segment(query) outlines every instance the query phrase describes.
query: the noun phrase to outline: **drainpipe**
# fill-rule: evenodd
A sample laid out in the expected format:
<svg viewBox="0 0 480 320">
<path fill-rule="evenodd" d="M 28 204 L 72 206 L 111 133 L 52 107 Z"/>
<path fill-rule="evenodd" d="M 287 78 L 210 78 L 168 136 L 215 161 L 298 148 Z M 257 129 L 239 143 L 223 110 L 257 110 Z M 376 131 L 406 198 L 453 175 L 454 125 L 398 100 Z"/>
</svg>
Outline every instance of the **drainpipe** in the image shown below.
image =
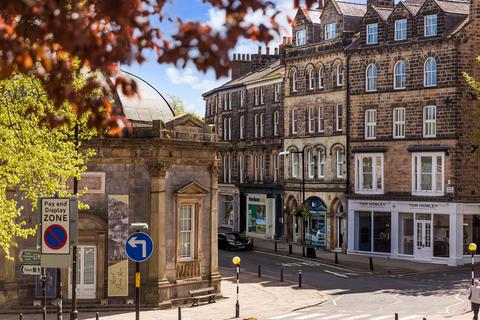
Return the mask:
<svg viewBox="0 0 480 320">
<path fill-rule="evenodd" d="M 350 53 L 347 53 L 346 68 L 346 80 L 347 78 L 346 85 L 346 129 L 345 127 L 346 141 L 345 151 L 346 157 L 346 190 L 345 194 L 350 194 L 350 174 L 349 176 L 350 168 L 350 164 L 349 141 L 349 136 L 350 114 L 350 103 L 351 105 L 350 98 Z"/>
</svg>

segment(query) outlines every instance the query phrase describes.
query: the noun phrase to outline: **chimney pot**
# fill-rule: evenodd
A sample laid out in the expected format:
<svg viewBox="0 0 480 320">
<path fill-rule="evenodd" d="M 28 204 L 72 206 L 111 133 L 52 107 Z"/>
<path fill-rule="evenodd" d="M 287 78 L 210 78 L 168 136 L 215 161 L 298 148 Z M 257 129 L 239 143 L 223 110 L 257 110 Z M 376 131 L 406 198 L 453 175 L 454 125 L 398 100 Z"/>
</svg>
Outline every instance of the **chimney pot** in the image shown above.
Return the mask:
<svg viewBox="0 0 480 320">
<path fill-rule="evenodd" d="M 258 55 L 261 55 L 262 53 L 262 46 L 259 46 L 258 49 Z"/>
<path fill-rule="evenodd" d="M 245 60 L 245 54 L 242 54 L 242 61 Z"/>
<path fill-rule="evenodd" d="M 277 55 L 278 55 L 279 49 L 280 48 L 276 47 L 274 49 L 274 54 Z"/>
<path fill-rule="evenodd" d="M 236 54 L 234 52 L 233 57 L 233 61 L 236 61 Z"/>
<path fill-rule="evenodd" d="M 266 54 L 267 56 L 270 55 L 270 49 L 267 45 L 266 50 Z"/>
</svg>

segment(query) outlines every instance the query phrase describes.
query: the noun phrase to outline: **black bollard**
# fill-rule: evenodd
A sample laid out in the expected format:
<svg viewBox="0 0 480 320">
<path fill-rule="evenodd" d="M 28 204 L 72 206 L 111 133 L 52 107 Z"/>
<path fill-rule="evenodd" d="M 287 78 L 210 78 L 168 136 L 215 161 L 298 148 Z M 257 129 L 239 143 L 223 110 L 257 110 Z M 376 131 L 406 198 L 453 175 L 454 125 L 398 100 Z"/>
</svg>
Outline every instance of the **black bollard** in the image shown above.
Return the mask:
<svg viewBox="0 0 480 320">
<path fill-rule="evenodd" d="M 280 282 L 283 282 L 284 280 L 283 269 L 281 269 L 280 272 Z"/>
<path fill-rule="evenodd" d="M 23 320 L 23 315 L 21 312 L 19 315 L 19 320 Z"/>
<path fill-rule="evenodd" d="M 338 264 L 338 254 L 339 253 L 335 252 L 335 264 Z"/>
<path fill-rule="evenodd" d="M 303 271 L 299 270 L 298 275 L 298 287 L 301 288 L 302 288 L 302 272 Z"/>
<path fill-rule="evenodd" d="M 279 251 L 277 249 L 277 241 L 275 241 L 275 249 L 274 247 L 275 252 Z"/>
<path fill-rule="evenodd" d="M 260 279 L 261 275 L 261 265 L 258 265 L 258 276 Z"/>
<path fill-rule="evenodd" d="M 370 270 L 373 271 L 373 261 L 372 257 L 369 257 Z"/>
<path fill-rule="evenodd" d="M 395 313 L 395 320 L 396 320 L 400 319 L 398 317 L 398 313 Z"/>
<path fill-rule="evenodd" d="M 181 307 L 178 307 L 178 320 L 181 320 L 182 318 L 181 311 Z"/>
<path fill-rule="evenodd" d="M 96 320 L 99 320 L 99 314 L 100 313 L 96 312 Z"/>
<path fill-rule="evenodd" d="M 289 244 L 289 254 L 292 254 L 292 244 Z"/>
</svg>

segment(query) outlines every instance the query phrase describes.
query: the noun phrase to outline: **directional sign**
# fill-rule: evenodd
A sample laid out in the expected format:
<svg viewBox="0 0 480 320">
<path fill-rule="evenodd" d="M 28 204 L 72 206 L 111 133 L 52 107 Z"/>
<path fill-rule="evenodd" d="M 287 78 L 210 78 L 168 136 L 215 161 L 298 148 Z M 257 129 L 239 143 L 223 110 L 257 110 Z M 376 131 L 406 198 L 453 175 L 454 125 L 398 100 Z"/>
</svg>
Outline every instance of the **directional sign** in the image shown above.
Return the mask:
<svg viewBox="0 0 480 320">
<path fill-rule="evenodd" d="M 42 254 L 69 254 L 70 252 L 69 240 L 70 222 L 70 202 L 69 198 L 42 198 L 41 200 L 42 248 Z"/>
<path fill-rule="evenodd" d="M 26 265 L 40 265 L 41 255 L 40 251 L 32 249 L 25 249 L 20 251 L 20 260 L 21 264 Z"/>
<path fill-rule="evenodd" d="M 141 262 L 147 260 L 151 255 L 153 251 L 153 242 L 150 236 L 143 232 L 135 232 L 129 236 L 125 245 L 125 249 L 126 253 L 130 260 L 137 262 Z"/>
<path fill-rule="evenodd" d="M 41 275 L 41 266 L 39 265 L 21 265 L 21 274 L 26 275 Z"/>
</svg>

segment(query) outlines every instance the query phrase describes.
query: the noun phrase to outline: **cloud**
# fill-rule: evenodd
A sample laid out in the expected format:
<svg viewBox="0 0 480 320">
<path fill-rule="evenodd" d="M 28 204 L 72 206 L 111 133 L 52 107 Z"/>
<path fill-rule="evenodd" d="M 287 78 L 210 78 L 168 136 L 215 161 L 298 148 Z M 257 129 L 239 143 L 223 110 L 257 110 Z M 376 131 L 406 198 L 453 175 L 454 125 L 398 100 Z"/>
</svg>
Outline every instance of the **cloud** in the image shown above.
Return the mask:
<svg viewBox="0 0 480 320">
<path fill-rule="evenodd" d="M 185 85 L 196 90 L 200 90 L 204 92 L 208 91 L 212 89 L 221 85 L 226 80 L 222 79 L 216 80 L 207 79 L 206 75 L 199 76 L 200 73 L 196 71 L 192 68 L 188 67 L 182 70 L 178 69 L 174 67 L 168 67 L 165 72 L 167 77 L 172 84 L 179 85 Z"/>
</svg>

